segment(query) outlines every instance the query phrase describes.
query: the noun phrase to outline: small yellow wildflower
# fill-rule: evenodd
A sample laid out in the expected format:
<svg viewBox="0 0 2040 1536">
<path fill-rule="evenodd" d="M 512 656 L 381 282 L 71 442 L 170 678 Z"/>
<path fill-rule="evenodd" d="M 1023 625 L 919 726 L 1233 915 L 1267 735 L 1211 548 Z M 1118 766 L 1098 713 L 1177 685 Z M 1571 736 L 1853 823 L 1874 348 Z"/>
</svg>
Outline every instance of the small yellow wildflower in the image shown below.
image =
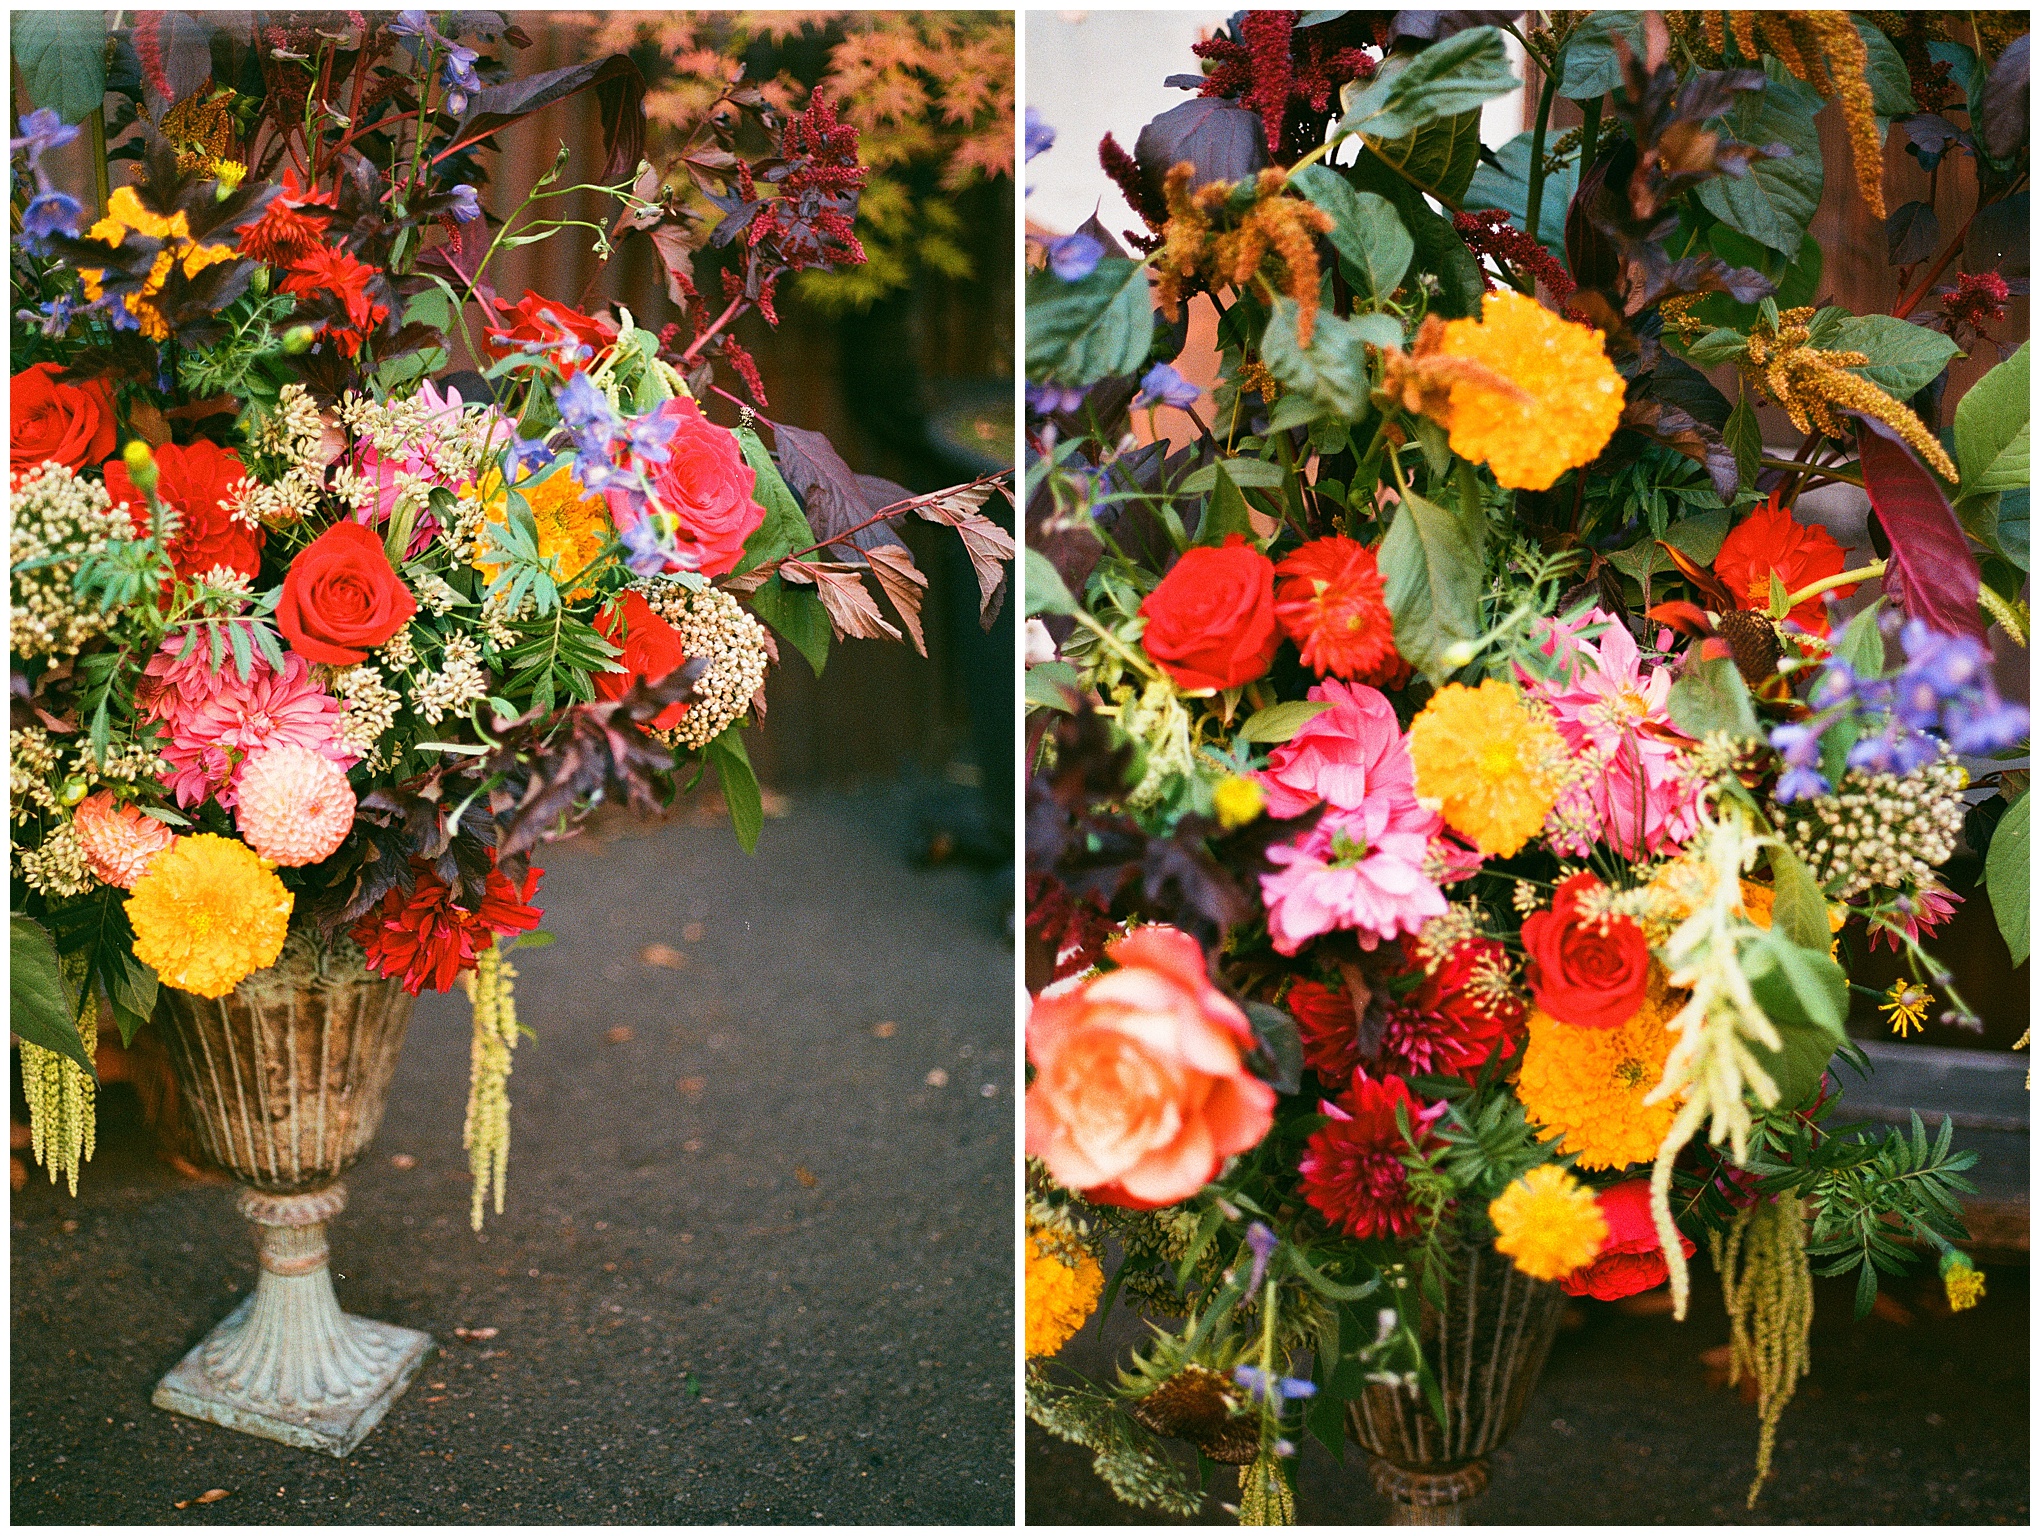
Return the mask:
<svg viewBox="0 0 2040 1536">
<path fill-rule="evenodd" d="M 1264 807 L 1263 791 L 1257 779 L 1243 776 L 1230 776 L 1220 782 L 1213 790 L 1214 809 L 1221 826 L 1228 830 L 1234 830 L 1248 824 L 1261 815 Z"/>
<path fill-rule="evenodd" d="M 1546 716 L 1530 706 L 1515 686 L 1489 678 L 1474 689 L 1454 682 L 1437 691 L 1413 723 L 1408 740 L 1419 797 L 1438 806 L 1448 826 L 1472 840 L 1485 856 L 1515 855 L 1542 827 L 1563 786 L 1568 757 L 1563 740 Z"/>
<path fill-rule="evenodd" d="M 275 962 L 283 944 L 294 899 L 274 873 L 272 865 L 236 839 L 210 834 L 180 837 L 171 848 L 158 856 L 136 884 L 124 907 L 136 933 L 134 956 L 157 971 L 163 983 L 213 999 L 227 995 L 243 978 Z"/>
<path fill-rule="evenodd" d="M 1892 1024 L 1894 1033 L 1907 1039 L 1913 1029 L 1923 1029 L 1927 1013 L 1934 1003 L 1933 994 L 1921 984 L 1901 978 L 1891 984 L 1880 1007 Z"/>
<path fill-rule="evenodd" d="M 1101 1267 L 1087 1249 L 1066 1235 L 1036 1227 L 1030 1229 L 1025 1276 L 1026 1324 L 1026 1355 L 1031 1358 L 1054 1355 L 1079 1330 L 1097 1306 L 1105 1282 Z"/>
<path fill-rule="evenodd" d="M 1490 1203 L 1489 1215 L 1497 1230 L 1496 1250 L 1511 1258 L 1519 1270 L 1537 1280 L 1555 1281 L 1597 1258 L 1608 1230 L 1594 1193 L 1561 1167 L 1549 1164 L 1534 1168 Z"/>
<path fill-rule="evenodd" d="M 1941 1273 L 1948 1302 L 1952 1310 L 1961 1311 L 1975 1307 L 1985 1294 L 1985 1275 L 1975 1268 L 1967 1256 L 1953 1249 L 1945 1253 L 1941 1262 Z"/>
</svg>

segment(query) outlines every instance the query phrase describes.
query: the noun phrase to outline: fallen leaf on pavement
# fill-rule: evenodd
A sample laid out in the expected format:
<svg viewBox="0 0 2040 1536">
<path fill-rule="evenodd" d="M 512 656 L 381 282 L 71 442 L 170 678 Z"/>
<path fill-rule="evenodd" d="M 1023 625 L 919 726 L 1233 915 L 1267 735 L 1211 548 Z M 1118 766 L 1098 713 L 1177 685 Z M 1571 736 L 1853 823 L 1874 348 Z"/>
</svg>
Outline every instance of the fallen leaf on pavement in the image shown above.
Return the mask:
<svg viewBox="0 0 2040 1536">
<path fill-rule="evenodd" d="M 678 970 L 685 969 L 690 963 L 690 958 L 684 953 L 666 944 L 651 944 L 641 952 L 641 961 L 647 965 Z"/>
<path fill-rule="evenodd" d="M 629 1025 L 618 1025 L 607 1030 L 604 1038 L 608 1044 L 620 1044 L 627 1043 L 634 1038 L 634 1031 Z"/>
<path fill-rule="evenodd" d="M 892 1038 L 898 1031 L 897 1022 L 888 1020 L 877 1023 L 872 1028 L 871 1032 L 874 1037 L 881 1039 Z"/>
<path fill-rule="evenodd" d="M 491 1339 L 497 1336 L 500 1331 L 495 1325 L 471 1329 L 457 1326 L 454 1330 L 455 1336 L 464 1340 L 479 1341 Z"/>
<path fill-rule="evenodd" d="M 819 1186 L 820 1181 L 817 1176 L 803 1166 L 796 1166 L 794 1174 L 798 1182 L 806 1188 L 815 1188 Z"/>
<path fill-rule="evenodd" d="M 418 1160 L 415 1156 L 407 1153 L 391 1154 L 390 1162 L 393 1167 L 399 1170 L 410 1170 L 417 1166 Z"/>
<path fill-rule="evenodd" d="M 194 1499 L 175 1501 L 173 1508 L 184 1509 L 195 1505 L 204 1505 L 217 1502 L 230 1496 L 230 1490 L 215 1488 L 206 1491 Z"/>
<path fill-rule="evenodd" d="M 938 1067 L 929 1071 L 924 1080 L 929 1086 L 940 1088 L 946 1086 L 949 1080 L 949 1076 L 946 1070 Z"/>
</svg>

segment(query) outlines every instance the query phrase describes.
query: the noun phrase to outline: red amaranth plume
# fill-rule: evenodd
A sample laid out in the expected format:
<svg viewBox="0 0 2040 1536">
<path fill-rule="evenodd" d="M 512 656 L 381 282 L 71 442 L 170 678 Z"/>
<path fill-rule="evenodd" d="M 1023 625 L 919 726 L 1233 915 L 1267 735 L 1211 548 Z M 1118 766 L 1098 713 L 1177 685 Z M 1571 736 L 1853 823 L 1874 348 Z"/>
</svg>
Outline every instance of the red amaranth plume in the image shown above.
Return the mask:
<svg viewBox="0 0 2040 1536">
<path fill-rule="evenodd" d="M 1157 203 L 1148 187 L 1135 158 L 1120 145 L 1109 131 L 1100 142 L 1098 153 L 1101 166 L 1149 228 L 1159 234 L 1168 219 L 1167 207 Z M 1129 232 L 1129 238 L 1139 245 L 1141 238 Z"/>
<path fill-rule="evenodd" d="M 1261 115 L 1270 157 L 1280 155 L 1283 126 L 1293 78 L 1290 43 L 1298 13 L 1286 11 L 1249 11 L 1242 20 L 1241 32 L 1250 62 L 1252 81 L 1240 103 Z"/>
<path fill-rule="evenodd" d="M 1509 215 L 1502 209 L 1467 210 L 1454 216 L 1454 227 L 1476 256 L 1490 256 L 1542 280 L 1562 307 L 1578 287 L 1570 274 L 1545 246 L 1511 224 Z M 1483 272 L 1484 285 L 1491 290 L 1496 286 L 1492 278 Z"/>
<path fill-rule="evenodd" d="M 1218 37 L 1194 45 L 1192 51 L 1211 66 L 1199 92 L 1200 96 L 1232 98 L 1261 117 L 1270 155 L 1280 159 L 1291 107 L 1300 104 L 1319 116 L 1336 109 L 1338 88 L 1355 79 L 1371 77 L 1377 64 L 1359 48 L 1328 46 L 1321 28 L 1296 31 L 1300 11 L 1249 11 L 1240 22 L 1240 41 Z"/>
</svg>

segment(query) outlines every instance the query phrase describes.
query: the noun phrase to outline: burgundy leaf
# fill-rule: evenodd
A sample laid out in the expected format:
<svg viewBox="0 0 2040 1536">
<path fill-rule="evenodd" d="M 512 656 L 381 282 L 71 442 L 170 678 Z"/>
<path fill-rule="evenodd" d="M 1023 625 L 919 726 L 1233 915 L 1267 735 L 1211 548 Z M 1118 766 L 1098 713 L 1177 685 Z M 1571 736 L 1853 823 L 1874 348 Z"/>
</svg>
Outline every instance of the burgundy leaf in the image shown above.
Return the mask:
<svg viewBox="0 0 2040 1536">
<path fill-rule="evenodd" d="M 912 493 L 891 481 L 853 473 L 823 434 L 770 421 L 781 471 L 789 486 L 800 496 L 818 542 L 848 537 L 833 547 L 832 555 L 855 562 L 861 558 L 861 551 L 902 542 L 886 523 L 876 523 L 849 534 L 888 505 L 911 499 Z"/>
<path fill-rule="evenodd" d="M 916 566 L 910 551 L 903 546 L 885 546 L 868 551 L 869 569 L 900 617 L 918 652 L 927 656 L 920 611 L 927 578 Z"/>
<path fill-rule="evenodd" d="M 886 621 L 862 579 L 860 566 L 836 562 L 791 561 L 780 567 L 781 578 L 790 583 L 814 586 L 838 638 L 901 639 L 901 632 Z"/>
<path fill-rule="evenodd" d="M 1910 447 L 1886 424 L 1859 414 L 1857 438 L 1865 489 L 1892 547 L 1883 584 L 1902 610 L 1939 632 L 1985 638 L 1978 607 L 1980 577 L 1977 562 L 1941 488 Z"/>
<path fill-rule="evenodd" d="M 473 143 L 545 107 L 593 87 L 596 93 L 607 159 L 601 179 L 610 183 L 634 172 L 642 158 L 645 140 L 644 77 L 627 54 L 614 54 L 605 58 L 494 85 L 475 93 L 454 132 L 454 147 Z"/>
<path fill-rule="evenodd" d="M 1185 102 L 1155 117 L 1142 129 L 1136 141 L 1135 157 L 1154 208 L 1163 206 L 1163 184 L 1169 169 L 1186 160 L 1193 165 L 1192 190 L 1214 182 L 1234 182 L 1252 176 L 1270 163 L 1262 123 L 1258 114 L 1220 99 L 1202 98 Z"/>
</svg>

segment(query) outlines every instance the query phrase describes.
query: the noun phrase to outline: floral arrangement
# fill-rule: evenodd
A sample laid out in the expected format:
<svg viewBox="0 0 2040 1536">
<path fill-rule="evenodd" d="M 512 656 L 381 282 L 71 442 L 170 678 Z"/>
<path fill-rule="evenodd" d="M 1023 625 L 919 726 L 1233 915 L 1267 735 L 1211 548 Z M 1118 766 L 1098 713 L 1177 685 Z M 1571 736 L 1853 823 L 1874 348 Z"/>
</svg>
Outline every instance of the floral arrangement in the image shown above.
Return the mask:
<svg viewBox="0 0 2040 1536">
<path fill-rule="evenodd" d="M 1306 1430 L 1340 1452 L 1352 1404 L 1384 1388 L 1447 1417 L 1423 1335 L 1470 1249 L 1574 1295 L 1616 1300 L 1667 1283 L 1680 1318 L 1703 1247 L 1723 1279 L 1737 1373 L 1757 1381 L 1761 1426 L 1753 1502 L 1806 1353 L 1815 1275 L 1855 1274 L 1859 1314 L 1917 1252 L 1938 1260 L 1952 1307 L 1981 1296 L 1957 1205 L 1973 1157 L 1920 1125 L 1879 1135 L 1845 1122 L 1841 1068 L 1867 1065 L 1844 1031 L 1863 945 L 1892 947 L 1910 971 L 1879 1002 L 1902 1036 L 1925 1017 L 1978 1026 L 1931 941 L 1961 898 L 1939 872 L 1960 844 L 1986 856 L 1983 885 L 2016 964 L 2027 936 L 2027 710 L 1999 696 L 1990 644 L 2026 646 L 2027 349 L 2022 345 L 1955 400 L 1945 369 L 1994 322 L 1977 306 L 2010 283 L 1983 269 L 1935 286 L 2026 172 L 2023 117 L 2024 17 L 1991 13 L 1954 41 L 1943 15 L 1556 13 L 1518 36 L 1544 72 L 1534 129 L 1491 158 L 1475 149 L 1481 103 L 1516 88 L 1495 13 L 1254 12 L 1200 46 L 1192 98 L 1097 154 L 1146 227 L 1115 234 L 1098 220 L 1042 246 L 1028 285 L 1029 1202 L 1027 1341 L 1030 1416 L 1083 1446 L 1121 1499 L 1187 1516 L 1203 1506 L 1164 1441 L 1239 1467 L 1242 1522 L 1290 1519 L 1294 1444 Z M 1821 249 L 1806 233 L 1823 184 L 1811 118 L 1826 95 L 1846 103 L 1856 173 L 1827 180 L 1877 203 L 1883 132 L 1975 159 L 1980 206 L 1927 247 L 1904 241 L 1893 214 L 1901 299 L 1886 315 L 1815 306 Z M 1114 1382 L 1089 1382 L 1052 1358 L 1108 1296 L 1161 1320 Z M 1877 555 L 1854 564 L 1805 499 L 1836 483 L 1867 491 Z M 1193 306 L 1215 312 L 1219 378 L 1208 397 L 1177 368 Z M 1800 442 L 1774 454 L 1758 430 L 1757 406 L 1781 406 Z M 1557 93 L 1582 103 L 1583 128 L 1547 135 Z M 1029 158 L 1055 144 L 1051 125 L 1029 117 Z"/>
<path fill-rule="evenodd" d="M 31 101 L 13 141 L 11 474 L 12 1027 L 20 1038 L 36 1156 L 72 1184 L 92 1149 L 93 1055 L 102 999 L 126 1039 L 149 1018 L 159 986 L 221 998 L 299 943 L 347 953 L 413 994 L 464 985 L 474 1002 L 475 1064 L 467 1127 L 477 1228 L 490 1191 L 501 1213 L 515 1016 L 510 949 L 544 940 L 537 849 L 606 799 L 650 815 L 711 769 L 747 850 L 761 831 L 760 794 L 743 744 L 784 641 L 820 674 L 834 637 L 901 635 L 877 603 L 882 595 L 917 638 L 922 576 L 895 528 L 913 516 L 954 528 L 971 547 L 988 619 L 1001 598 L 1011 539 L 981 511 L 997 478 L 922 496 L 850 469 L 819 434 L 765 419 L 758 374 L 729 328 L 789 274 L 858 262 L 859 139 L 820 94 L 784 118 L 732 87 L 714 98 L 682 152 L 718 192 L 713 221 L 645 195 L 643 77 L 622 54 L 518 77 L 503 52 L 530 40 L 494 12 L 264 15 L 48 12 L 14 18 L 14 55 Z M 681 320 L 654 334 L 627 311 L 494 291 L 487 274 L 501 251 L 552 238 L 593 238 L 603 259 L 634 234 L 656 242 Z M 566 185 L 566 149 L 499 219 L 481 201 L 494 134 L 581 90 L 602 107 L 604 181 Z M 85 133 L 96 153 L 97 210 L 51 175 L 51 157 Z M 556 211 L 586 193 L 610 199 L 613 227 Z"/>
</svg>

